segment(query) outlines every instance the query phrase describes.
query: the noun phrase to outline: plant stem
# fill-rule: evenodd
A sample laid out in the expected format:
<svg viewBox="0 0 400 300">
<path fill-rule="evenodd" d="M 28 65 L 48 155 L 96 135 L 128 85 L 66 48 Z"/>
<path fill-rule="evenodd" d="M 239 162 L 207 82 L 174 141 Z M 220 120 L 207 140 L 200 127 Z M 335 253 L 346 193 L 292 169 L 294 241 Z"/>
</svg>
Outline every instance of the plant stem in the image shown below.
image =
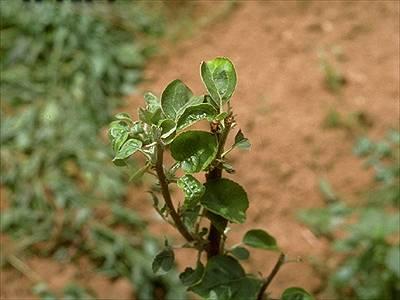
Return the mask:
<svg viewBox="0 0 400 300">
<path fill-rule="evenodd" d="M 159 142 L 157 145 L 157 154 L 156 171 L 159 181 L 161 189 L 161 192 L 163 196 L 165 203 L 174 222 L 176 227 L 183 237 L 190 243 L 195 240 L 181 220 L 179 215 L 175 209 L 172 201 L 169 189 L 167 180 L 164 172 L 163 161 L 163 147 Z"/>
<path fill-rule="evenodd" d="M 257 297 L 257 300 L 263 300 L 263 297 L 265 292 L 267 288 L 274 278 L 280 269 L 281 267 L 285 262 L 285 257 L 284 253 L 281 253 L 274 267 L 271 272 L 266 279 L 265 279 L 263 284 Z"/>
<path fill-rule="evenodd" d="M 221 240 L 222 234 L 212 222 L 212 219 L 211 221 L 208 238 L 209 244 L 207 250 L 207 255 L 208 259 L 219 254 L 221 250 Z M 231 128 L 234 121 L 231 115 L 225 119 L 225 126 L 221 133 L 217 133 L 218 143 L 218 148 L 216 156 L 216 160 L 220 159 L 222 154 L 224 151 L 224 147 Z M 208 182 L 222 178 L 222 168 L 220 164 L 217 164 L 210 172 L 206 174 L 206 181 Z M 223 228 L 225 228 L 228 222 L 228 221 L 220 216 L 208 211 L 208 215 L 214 219 L 218 218 L 221 219 L 221 223 Z"/>
</svg>

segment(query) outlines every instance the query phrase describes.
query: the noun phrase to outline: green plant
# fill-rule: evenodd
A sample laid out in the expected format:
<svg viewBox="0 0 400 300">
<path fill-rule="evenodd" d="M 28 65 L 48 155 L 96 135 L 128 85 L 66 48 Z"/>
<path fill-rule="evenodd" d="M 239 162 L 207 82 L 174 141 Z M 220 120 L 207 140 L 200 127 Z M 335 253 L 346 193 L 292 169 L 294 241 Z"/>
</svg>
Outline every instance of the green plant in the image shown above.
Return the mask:
<svg viewBox="0 0 400 300">
<path fill-rule="evenodd" d="M 400 253 L 399 249 L 400 215 L 398 211 L 400 202 L 400 133 L 392 130 L 385 139 L 378 142 L 374 142 L 365 137 L 358 140 L 354 150 L 356 154 L 366 159 L 366 166 L 371 167 L 375 170 L 376 186 L 365 194 L 366 201 L 356 206 L 350 206 L 341 200 L 333 191 L 327 181 L 321 181 L 321 191 L 327 203 L 327 207 L 310 209 L 301 213 L 300 218 L 317 234 L 327 238 L 333 243 L 333 250 L 345 256 L 330 274 L 329 285 L 340 299 L 361 299 L 365 300 L 388 299 L 396 300 L 400 295 Z"/>
<path fill-rule="evenodd" d="M 265 292 L 274 277 L 286 260 L 278 246 L 275 238 L 262 229 L 253 229 L 248 231 L 243 238 L 242 243 L 230 249 L 226 244 L 229 223 L 244 223 L 249 202 L 245 190 L 238 183 L 222 177 L 223 171 L 230 173 L 235 171 L 227 161 L 228 154 L 235 148 L 246 149 L 250 148 L 250 143 L 239 129 L 231 146 L 225 149 L 229 134 L 237 126 L 231 106 L 231 98 L 236 87 L 237 79 L 234 67 L 230 60 L 222 56 L 201 64 L 200 74 L 207 91 L 206 95 L 196 96 L 181 80 L 174 80 L 165 88 L 160 99 L 152 93 L 146 93 L 144 97 L 147 106 L 138 110 L 139 120 L 133 121 L 128 114 L 122 113 L 116 115 L 116 120 L 110 124 L 109 134 L 115 155 L 113 162 L 120 166 L 127 165 L 130 157 L 136 153 L 141 153 L 146 159 L 146 164 L 132 175 L 148 173 L 156 177 L 157 181 L 151 192 L 156 210 L 165 221 L 175 227 L 186 241 L 181 247 L 190 248 L 197 252 L 197 258 L 193 267 L 188 267 L 179 276 L 183 284 L 191 291 L 206 299 L 265 299 Z M 271 273 L 265 278 L 246 273 L 238 260 L 248 258 L 249 252 L 245 246 L 280 252 L 279 258 Z M 154 272 L 161 274 L 169 271 L 175 259 L 175 249 L 179 247 L 171 245 L 166 239 L 164 248 L 155 258 L 152 265 Z M 281 299 L 313 299 L 310 295 L 301 288 L 291 288 L 284 291 Z M 176 208 L 170 192 L 170 185 L 176 185 L 183 193 L 184 201 Z M 185 130 L 202 119 L 209 124 L 211 131 Z M 166 165 L 164 158 L 168 150 L 174 161 L 170 166 Z M 200 182 L 198 174 L 205 172 L 205 183 Z M 210 223 L 209 228 L 204 226 L 207 219 Z M 163 201 L 158 198 L 161 193 Z"/>
</svg>

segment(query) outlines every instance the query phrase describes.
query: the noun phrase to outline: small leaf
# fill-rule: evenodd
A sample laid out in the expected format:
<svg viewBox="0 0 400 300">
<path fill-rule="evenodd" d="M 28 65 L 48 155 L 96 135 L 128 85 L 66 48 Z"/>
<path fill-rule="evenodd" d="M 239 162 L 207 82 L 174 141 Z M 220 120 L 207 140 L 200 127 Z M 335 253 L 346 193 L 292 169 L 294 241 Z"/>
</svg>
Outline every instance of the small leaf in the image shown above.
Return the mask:
<svg viewBox="0 0 400 300">
<path fill-rule="evenodd" d="M 116 137 L 112 140 L 112 145 L 114 152 L 118 152 L 119 151 L 121 147 L 125 142 L 128 138 L 129 137 L 129 133 L 126 131 L 120 133 L 122 134 Z"/>
<path fill-rule="evenodd" d="M 204 185 L 199 182 L 196 178 L 191 175 L 185 174 L 187 175 L 182 176 L 177 182 L 178 187 L 179 187 L 183 190 L 185 195 L 184 208 L 191 208 L 195 206 L 199 201 L 199 200 L 204 193 L 205 189 Z"/>
<path fill-rule="evenodd" d="M 161 107 L 160 103 L 158 99 L 154 94 L 150 92 L 146 92 L 144 95 L 144 99 L 147 105 L 147 107 L 148 111 L 153 112 L 154 112 Z"/>
<path fill-rule="evenodd" d="M 244 136 L 241 130 L 239 130 L 235 137 L 235 141 L 234 146 L 240 149 L 246 150 L 250 148 L 251 145 L 248 139 L 244 137 Z"/>
<path fill-rule="evenodd" d="M 121 113 L 117 113 L 119 114 L 115 115 L 115 118 L 119 120 L 128 122 L 128 123 L 132 124 L 133 122 L 129 114 L 127 113 L 123 113 L 123 112 Z"/>
<path fill-rule="evenodd" d="M 259 229 L 252 229 L 254 230 L 249 230 L 245 235 L 243 239 L 243 243 L 251 247 L 263 249 L 268 250 L 279 250 L 275 238 L 263 230 Z"/>
<path fill-rule="evenodd" d="M 135 153 L 136 151 L 142 147 L 142 143 L 140 140 L 134 139 L 129 139 L 129 140 L 125 142 L 119 150 L 113 160 L 113 161 L 117 160 L 121 160 L 127 158 L 131 155 Z"/>
<path fill-rule="evenodd" d="M 192 286 L 196 284 L 201 280 L 204 273 L 204 267 L 203 265 L 200 261 L 197 265 L 196 269 L 194 269 L 190 267 L 186 268 L 183 273 L 180 274 L 179 277 L 183 285 L 188 286 Z"/>
<path fill-rule="evenodd" d="M 238 247 L 233 248 L 230 252 L 237 258 L 241 260 L 245 260 L 249 258 L 250 254 L 248 250 L 246 248 L 238 246 Z"/>
<path fill-rule="evenodd" d="M 206 169 L 215 157 L 217 150 L 217 141 L 215 136 L 210 133 L 202 131 L 187 131 L 177 136 L 171 144 L 171 152 L 172 156 L 176 161 L 181 162 L 182 169 L 187 173 L 195 173 Z"/>
<path fill-rule="evenodd" d="M 153 261 L 152 265 L 152 269 L 155 274 L 164 274 L 168 272 L 173 267 L 175 258 L 174 253 L 172 249 L 168 247 L 156 255 L 156 256 Z"/>
<path fill-rule="evenodd" d="M 159 126 L 162 128 L 161 137 L 164 141 L 165 142 L 171 142 L 176 132 L 176 125 L 175 121 L 169 119 L 163 120 Z"/>
<path fill-rule="evenodd" d="M 179 118 L 177 124 L 178 130 L 181 130 L 187 127 L 200 120 L 208 119 L 207 120 L 211 122 L 214 118 L 217 112 L 214 108 L 214 107 L 209 104 L 203 103 L 205 104 L 200 104 L 192 106 L 188 106 Z"/>
<path fill-rule="evenodd" d="M 221 106 L 229 100 L 232 95 L 234 91 L 236 86 L 237 80 L 235 69 L 233 64 L 228 58 L 222 57 L 218 57 L 210 61 L 202 62 L 201 67 L 201 76 L 204 83 L 211 97 Z"/>
<path fill-rule="evenodd" d="M 292 288 L 287 288 L 283 293 L 281 297 L 281 300 L 313 300 L 314 298 L 302 288 L 294 287 L 290 287 Z"/>
<path fill-rule="evenodd" d="M 175 80 L 170 83 L 162 93 L 161 102 L 161 106 L 166 116 L 174 120 L 178 117 L 181 111 L 185 106 L 189 102 L 193 95 L 191 91 L 181 80 Z"/>
<path fill-rule="evenodd" d="M 202 206 L 198 205 L 190 208 L 185 208 L 181 213 L 181 215 L 183 222 L 188 229 L 192 231 L 194 231 L 195 227 L 197 223 L 197 219 L 198 219 L 201 207 Z"/>
<path fill-rule="evenodd" d="M 201 200 L 202 205 L 212 212 L 225 218 L 234 223 L 243 223 L 246 218 L 246 211 L 249 205 L 247 195 L 243 188 L 238 184 L 228 179 L 223 178 L 205 183 L 206 190 Z"/>
</svg>

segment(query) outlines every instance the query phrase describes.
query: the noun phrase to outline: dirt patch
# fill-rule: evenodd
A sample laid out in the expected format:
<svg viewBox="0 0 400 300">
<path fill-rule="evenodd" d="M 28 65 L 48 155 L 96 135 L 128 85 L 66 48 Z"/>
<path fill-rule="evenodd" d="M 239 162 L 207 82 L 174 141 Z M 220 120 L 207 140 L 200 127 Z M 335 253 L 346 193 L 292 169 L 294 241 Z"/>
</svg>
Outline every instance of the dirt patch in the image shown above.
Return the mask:
<svg viewBox="0 0 400 300">
<path fill-rule="evenodd" d="M 297 221 L 295 215 L 299 209 L 323 205 L 317 186 L 320 176 L 327 178 L 338 192 L 351 198 L 371 183 L 372 177 L 363 168 L 361 162 L 352 155 L 353 137 L 342 130 L 326 130 L 321 124 L 331 108 L 343 113 L 364 112 L 374 123 L 368 133 L 373 136 L 381 136 L 389 127 L 398 126 L 399 104 L 399 3 L 390 1 L 346 2 L 302 1 L 292 2 L 242 1 L 236 10 L 225 19 L 208 26 L 197 35 L 177 46 L 168 50 L 166 54 L 153 60 L 146 73 L 149 80 L 141 86 L 139 93 L 130 98 L 128 111 L 134 114 L 138 106 L 143 104 L 141 94 L 148 89 L 159 94 L 170 81 L 180 78 L 198 94 L 205 92 L 199 77 L 198 67 L 200 62 L 218 56 L 228 56 L 236 64 L 239 80 L 237 90 L 232 101 L 239 125 L 252 143 L 251 152 L 236 152 L 230 158 L 238 172 L 231 177 L 242 184 L 248 192 L 250 200 L 249 216 L 245 226 L 233 226 L 228 244 L 236 244 L 246 230 L 251 227 L 264 228 L 276 236 L 283 250 L 293 259 L 300 255 L 304 260 L 303 264 L 287 264 L 270 287 L 276 297 L 286 286 L 301 286 L 311 291 L 318 289 L 321 282 L 307 258 L 327 256 L 328 245 L 314 236 L 308 229 Z M 326 90 L 319 56 L 322 50 L 327 53 L 340 52 L 340 60 L 332 62 L 345 76 L 347 83 L 338 96 Z M 268 273 L 278 255 L 255 251 L 249 266 L 249 271 Z M 153 221 L 157 219 L 151 210 L 150 204 L 139 190 L 131 189 L 131 205 L 147 213 Z M 171 234 L 171 229 L 153 222 L 153 232 Z M 183 251 L 180 259 L 186 263 L 193 263 L 189 253 Z"/>
</svg>

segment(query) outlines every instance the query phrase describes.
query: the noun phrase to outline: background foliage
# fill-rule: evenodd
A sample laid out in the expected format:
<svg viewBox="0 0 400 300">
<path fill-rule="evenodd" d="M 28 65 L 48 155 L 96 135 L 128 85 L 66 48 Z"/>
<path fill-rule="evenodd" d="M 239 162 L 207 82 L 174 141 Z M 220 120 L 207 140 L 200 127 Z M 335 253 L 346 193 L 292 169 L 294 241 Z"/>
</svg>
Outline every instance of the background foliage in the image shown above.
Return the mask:
<svg viewBox="0 0 400 300">
<path fill-rule="evenodd" d="M 110 115 L 120 103 L 123 96 L 134 91 L 136 84 L 142 79 L 142 69 L 149 55 L 154 52 L 154 41 L 165 33 L 163 12 L 142 2 L 132 5 L 98 5 L 46 2 L 38 4 L 19 1 L 1 1 L 1 47 L 0 51 L 1 69 L 1 184 L 7 188 L 7 208 L 1 212 L 1 230 L 15 237 L 17 253 L 4 253 L 3 266 L 13 262 L 13 257 L 24 251 L 57 258 L 63 261 L 75 260 L 82 255 L 89 257 L 104 273 L 113 278 L 125 276 L 134 284 L 139 300 L 152 298 L 157 289 L 161 289 L 168 299 L 184 298 L 182 290 L 176 283 L 177 277 L 159 278 L 151 273 L 151 260 L 157 248 L 157 241 L 146 233 L 144 222 L 132 211 L 123 208 L 126 192 L 123 176 L 110 162 L 110 147 L 105 144 L 100 129 L 110 121 Z M 39 295 L 49 299 L 46 295 L 53 295 L 43 284 L 34 290 Z M 77 291 L 67 287 L 63 294 L 78 299 Z M 113 230 L 117 227 L 129 229 L 129 235 Z M 77 248 L 72 257 L 68 249 Z"/>
<path fill-rule="evenodd" d="M 332 242 L 332 250 L 343 257 L 338 264 L 328 271 L 329 285 L 340 299 L 397 299 L 400 295 L 400 243 L 399 239 L 400 223 L 400 217 L 398 209 L 400 202 L 400 132 L 391 130 L 384 139 L 376 142 L 366 137 L 359 138 L 354 148 L 354 153 L 365 159 L 365 166 L 374 170 L 376 184 L 362 195 L 357 205 L 350 205 L 340 199 L 332 189 L 328 182 L 322 180 L 319 185 L 327 205 L 323 208 L 314 208 L 300 213 L 300 218 L 311 227 L 316 234 L 327 238 Z"/>
</svg>

